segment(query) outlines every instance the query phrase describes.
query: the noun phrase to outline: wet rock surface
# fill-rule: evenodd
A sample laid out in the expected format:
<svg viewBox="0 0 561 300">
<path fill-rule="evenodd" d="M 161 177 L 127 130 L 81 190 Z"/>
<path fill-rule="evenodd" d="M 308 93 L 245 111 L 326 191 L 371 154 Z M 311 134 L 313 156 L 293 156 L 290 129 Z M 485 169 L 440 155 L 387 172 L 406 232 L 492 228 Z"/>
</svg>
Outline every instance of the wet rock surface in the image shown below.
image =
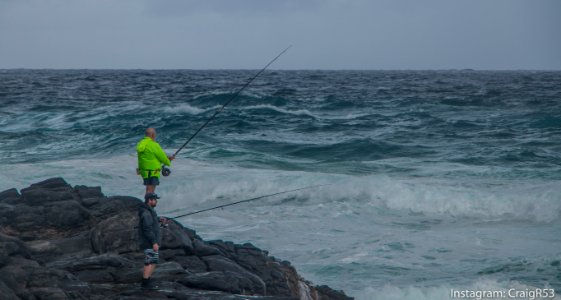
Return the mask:
<svg viewBox="0 0 561 300">
<path fill-rule="evenodd" d="M 159 287 L 155 290 L 147 291 L 139 289 L 143 263 L 143 255 L 137 245 L 138 225 L 137 209 L 142 200 L 127 196 L 105 197 L 100 187 L 70 186 L 63 178 L 52 178 L 32 185 L 19 191 L 12 189 L 0 192 L 0 293 L 2 299 L 218 299 L 295 299 L 328 300 L 351 299 L 341 291 L 336 291 L 326 286 L 314 286 L 299 276 L 294 267 L 269 256 L 267 252 L 249 244 L 240 245 L 226 241 L 205 241 L 192 230 L 173 220 L 163 232 L 163 239 L 160 251 L 160 262 L 152 277 Z"/>
</svg>

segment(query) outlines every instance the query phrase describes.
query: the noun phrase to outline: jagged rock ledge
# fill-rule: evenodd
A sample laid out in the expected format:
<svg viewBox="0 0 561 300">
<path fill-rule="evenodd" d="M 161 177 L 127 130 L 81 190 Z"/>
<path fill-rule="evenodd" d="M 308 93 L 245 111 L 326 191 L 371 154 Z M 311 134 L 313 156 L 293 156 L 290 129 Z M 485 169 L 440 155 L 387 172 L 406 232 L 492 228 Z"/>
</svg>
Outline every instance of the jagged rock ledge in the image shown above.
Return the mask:
<svg viewBox="0 0 561 300">
<path fill-rule="evenodd" d="M 137 208 L 142 203 L 138 198 L 122 196 L 105 197 L 100 187 L 71 186 L 61 178 L 53 178 L 32 185 L 18 192 L 15 188 L 0 192 L 0 294 L 3 299 L 301 299 L 324 300 L 353 299 L 326 286 L 314 286 L 299 276 L 289 262 L 279 260 L 250 244 L 240 245 L 225 241 L 204 241 L 192 230 L 172 221 L 167 229 L 163 230 L 163 239 L 160 255 L 161 262 L 152 276 L 161 288 L 154 291 L 141 291 L 139 285 L 144 255 L 137 249 Z"/>
</svg>

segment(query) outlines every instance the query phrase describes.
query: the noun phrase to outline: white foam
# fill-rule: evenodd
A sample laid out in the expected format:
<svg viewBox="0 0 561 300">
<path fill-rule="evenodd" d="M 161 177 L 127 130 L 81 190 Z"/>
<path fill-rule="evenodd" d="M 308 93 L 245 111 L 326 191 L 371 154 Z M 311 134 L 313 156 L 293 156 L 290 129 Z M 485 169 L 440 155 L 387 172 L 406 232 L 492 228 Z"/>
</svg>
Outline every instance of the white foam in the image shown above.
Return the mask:
<svg viewBox="0 0 561 300">
<path fill-rule="evenodd" d="M 299 116 L 308 116 L 319 120 L 323 119 L 332 120 L 351 120 L 362 117 L 370 115 L 370 113 L 357 113 L 351 112 L 344 114 L 339 110 L 336 115 L 323 114 L 313 113 L 306 109 L 290 110 L 267 104 L 261 104 L 259 105 L 247 106 L 241 109 L 247 110 L 262 109 L 266 109 L 275 111 L 280 113 Z"/>
<path fill-rule="evenodd" d="M 309 174 L 310 177 L 333 183 L 333 186 L 323 188 L 314 192 L 311 196 L 312 201 L 320 203 L 330 203 L 344 201 L 359 204 L 355 208 L 361 208 L 362 204 L 375 207 L 455 217 L 462 217 L 479 218 L 492 221 L 499 220 L 524 220 L 544 222 L 549 222 L 557 219 L 561 212 L 561 204 L 558 199 L 561 189 L 557 181 L 497 180 L 493 182 L 486 180 L 478 181 L 474 180 L 468 181 L 425 178 L 394 178 L 382 175 L 358 176 L 331 174 Z"/>
<path fill-rule="evenodd" d="M 550 222 L 560 218 L 561 206 L 557 196 L 561 193 L 561 186 L 555 181 L 521 181 L 473 182 L 425 178 L 393 178 L 381 175 L 357 176 L 336 174 L 240 168 L 232 165 L 214 165 L 180 158 L 174 162 L 172 176 L 162 179 L 162 186 L 157 189 L 167 199 L 162 209 L 171 210 L 187 207 L 202 209 L 214 204 L 220 204 L 307 186 L 328 183 L 333 185 L 314 189 L 298 191 L 288 195 L 304 199 L 313 205 L 340 204 L 333 216 L 350 215 L 357 212 L 383 208 L 391 210 L 430 214 L 445 217 L 463 217 L 479 219 L 485 221 L 527 221 Z M 30 164 L 17 164 L 5 166 L 5 171 L 0 172 L 0 190 L 16 187 L 21 188 L 49 177 L 62 176 L 73 184 L 102 186 L 107 193 L 143 197 L 143 187 L 139 178 L 135 175 L 136 159 L 133 155 L 123 155 L 104 159 L 92 159 Z"/>
<path fill-rule="evenodd" d="M 239 200 L 250 197 L 274 193 L 287 189 L 298 188 L 306 185 L 306 181 L 314 185 L 313 178 L 305 178 L 310 175 L 304 172 L 294 172 L 294 178 L 290 173 L 267 170 L 241 169 L 233 166 L 213 165 L 180 158 L 173 163 L 171 176 L 161 178 L 161 185 L 157 191 L 167 201 L 161 201 L 166 205 L 160 209 L 171 210 L 209 203 Z M 105 194 L 110 195 L 129 195 L 142 198 L 144 190 L 140 178 L 135 174 L 136 158 L 133 154 L 116 156 L 105 159 L 78 159 L 55 162 L 14 164 L 5 167 L 5 172 L 0 172 L 0 191 L 14 187 L 20 189 L 47 178 L 59 176 L 65 178 L 72 185 L 102 186 Z"/>
<path fill-rule="evenodd" d="M 64 113 L 48 112 L 41 112 L 39 113 L 32 113 L 18 114 L 7 117 L 3 123 L 3 131 L 8 132 L 14 132 L 31 131 L 37 128 L 49 128 L 52 126 L 58 128 L 60 128 L 63 121 L 66 117 L 68 115 Z"/>
<path fill-rule="evenodd" d="M 86 124 L 94 121 L 98 121 L 110 117 L 121 116 L 129 112 L 136 112 L 141 111 L 145 106 L 134 101 L 127 101 L 116 104 L 110 104 L 82 110 L 77 108 L 78 112 L 60 111 L 46 111 L 42 112 L 26 111 L 20 111 L 0 120 L 0 124 L 5 132 L 12 132 L 33 131 L 39 128 L 44 129 L 48 129 L 61 130 L 70 128 L 78 124 Z"/>
<path fill-rule="evenodd" d="M 167 113 L 186 113 L 192 115 L 196 115 L 208 112 L 209 111 L 213 111 L 220 108 L 222 106 L 220 105 L 216 105 L 212 107 L 206 108 L 200 108 L 184 103 L 180 104 L 173 107 L 166 107 L 162 110 Z"/>
<path fill-rule="evenodd" d="M 309 116 L 317 119 L 321 119 L 321 117 L 312 113 L 309 111 L 305 109 L 293 110 L 289 110 L 277 107 L 272 105 L 266 104 L 263 104 L 259 105 L 247 106 L 242 109 L 246 110 L 267 109 L 275 111 L 280 113 L 293 115 L 302 116 Z"/>
</svg>

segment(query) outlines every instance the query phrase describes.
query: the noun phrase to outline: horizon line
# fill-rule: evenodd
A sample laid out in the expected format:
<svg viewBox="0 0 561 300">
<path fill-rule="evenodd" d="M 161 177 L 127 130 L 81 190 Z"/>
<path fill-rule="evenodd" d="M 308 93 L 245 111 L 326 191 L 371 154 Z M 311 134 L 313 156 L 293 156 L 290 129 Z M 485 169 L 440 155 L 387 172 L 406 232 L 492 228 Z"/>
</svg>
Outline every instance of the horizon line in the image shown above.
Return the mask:
<svg viewBox="0 0 561 300">
<path fill-rule="evenodd" d="M 17 68 L 0 68 L 0 71 L 15 71 L 19 70 L 40 71 L 251 71 L 258 70 L 258 68 L 210 68 L 206 69 L 190 68 L 29 68 L 25 67 Z M 467 71 L 478 72 L 493 71 L 497 72 L 504 71 L 506 72 L 511 71 L 530 71 L 553 72 L 561 71 L 561 69 L 514 69 L 485 69 L 463 68 L 451 68 L 429 69 L 419 69 L 414 68 L 410 69 L 404 68 L 389 69 L 391 68 L 369 69 L 355 69 L 351 68 L 345 69 L 325 69 L 319 68 L 285 69 L 266 69 L 269 71 L 358 71 L 356 72 L 365 71 Z"/>
</svg>

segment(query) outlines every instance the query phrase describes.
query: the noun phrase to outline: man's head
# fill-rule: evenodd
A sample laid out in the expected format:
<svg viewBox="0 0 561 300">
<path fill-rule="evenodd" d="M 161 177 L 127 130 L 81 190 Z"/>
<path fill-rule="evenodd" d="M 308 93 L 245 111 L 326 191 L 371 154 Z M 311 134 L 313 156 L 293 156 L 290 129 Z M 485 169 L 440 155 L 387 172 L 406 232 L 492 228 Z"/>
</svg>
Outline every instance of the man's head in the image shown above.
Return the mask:
<svg viewBox="0 0 561 300">
<path fill-rule="evenodd" d="M 151 207 L 156 207 L 158 199 L 160 198 L 157 194 L 153 193 L 147 193 L 145 196 L 145 203 Z"/>
<path fill-rule="evenodd" d="M 154 140 L 156 139 L 156 130 L 154 128 L 150 127 L 146 129 L 145 134 L 146 137 L 149 137 Z"/>
</svg>

